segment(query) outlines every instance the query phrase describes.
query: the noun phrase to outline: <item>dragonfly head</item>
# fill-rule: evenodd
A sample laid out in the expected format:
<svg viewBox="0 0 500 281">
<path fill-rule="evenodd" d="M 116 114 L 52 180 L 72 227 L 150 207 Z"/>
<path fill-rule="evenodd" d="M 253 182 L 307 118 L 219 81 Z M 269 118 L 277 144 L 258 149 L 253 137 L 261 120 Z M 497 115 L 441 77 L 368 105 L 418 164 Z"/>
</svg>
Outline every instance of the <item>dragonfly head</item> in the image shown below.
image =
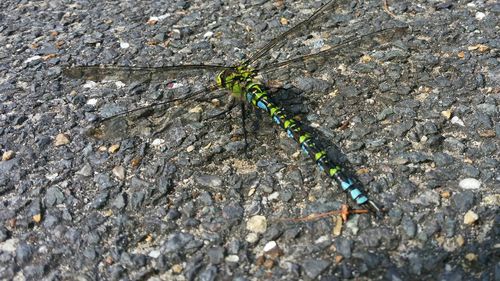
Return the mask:
<svg viewBox="0 0 500 281">
<path fill-rule="evenodd" d="M 243 96 L 245 91 L 246 85 L 251 82 L 255 75 L 255 71 L 247 66 L 242 65 L 234 68 L 226 69 L 222 71 L 217 75 L 216 80 L 217 85 L 221 88 L 229 90 L 233 95 L 238 96 Z"/>
</svg>

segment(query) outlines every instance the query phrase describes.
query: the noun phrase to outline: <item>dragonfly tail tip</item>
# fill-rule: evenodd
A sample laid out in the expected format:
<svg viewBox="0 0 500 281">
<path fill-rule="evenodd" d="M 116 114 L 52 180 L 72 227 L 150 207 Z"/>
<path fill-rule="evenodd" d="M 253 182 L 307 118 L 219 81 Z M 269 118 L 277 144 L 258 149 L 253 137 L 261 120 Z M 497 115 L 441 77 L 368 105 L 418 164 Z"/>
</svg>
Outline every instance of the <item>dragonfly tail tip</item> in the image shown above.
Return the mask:
<svg viewBox="0 0 500 281">
<path fill-rule="evenodd" d="M 381 207 L 380 207 L 374 202 L 370 200 L 368 200 L 365 205 L 366 209 L 367 209 L 376 215 L 376 217 L 380 219 L 381 218 L 383 217 L 383 211 Z"/>
</svg>

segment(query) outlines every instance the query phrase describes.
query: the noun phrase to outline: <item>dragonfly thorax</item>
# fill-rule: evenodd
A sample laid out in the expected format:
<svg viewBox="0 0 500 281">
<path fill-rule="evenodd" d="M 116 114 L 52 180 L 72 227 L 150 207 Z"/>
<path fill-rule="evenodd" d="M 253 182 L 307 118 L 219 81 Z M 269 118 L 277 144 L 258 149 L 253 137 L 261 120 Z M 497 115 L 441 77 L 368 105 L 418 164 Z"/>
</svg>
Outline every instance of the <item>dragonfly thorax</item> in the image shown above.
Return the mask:
<svg viewBox="0 0 500 281">
<path fill-rule="evenodd" d="M 254 70 L 246 66 L 239 66 L 233 69 L 227 69 L 222 71 L 217 75 L 216 80 L 217 85 L 221 88 L 228 90 L 235 96 L 240 98 L 244 97 L 247 89 L 247 85 L 251 84 L 256 74 Z"/>
</svg>

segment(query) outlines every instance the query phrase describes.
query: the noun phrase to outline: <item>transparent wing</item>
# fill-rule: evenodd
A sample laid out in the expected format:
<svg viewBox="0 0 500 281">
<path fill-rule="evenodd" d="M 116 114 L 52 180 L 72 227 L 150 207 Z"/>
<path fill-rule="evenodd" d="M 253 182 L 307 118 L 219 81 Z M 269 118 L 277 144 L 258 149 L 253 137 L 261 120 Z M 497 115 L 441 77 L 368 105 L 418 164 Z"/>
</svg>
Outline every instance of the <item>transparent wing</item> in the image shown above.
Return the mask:
<svg viewBox="0 0 500 281">
<path fill-rule="evenodd" d="M 321 20 L 324 16 L 329 14 L 334 8 L 347 2 L 346 0 L 332 0 L 313 13 L 310 17 L 303 21 L 299 23 L 290 29 L 279 36 L 270 41 L 264 46 L 256 52 L 249 57 L 243 64 L 248 66 L 261 58 L 273 48 L 278 45 L 282 43 L 286 42 L 286 40 L 296 36 L 301 32 L 305 31 L 309 31 L 311 27 Z"/>
<path fill-rule="evenodd" d="M 318 52 L 318 53 L 302 56 L 263 67 L 257 70 L 261 74 L 268 73 L 286 67 L 292 66 L 296 67 L 301 64 L 304 66 L 309 62 L 314 61 L 323 61 L 336 58 L 340 55 L 354 56 L 360 54 L 356 51 L 363 50 L 370 50 L 387 42 L 391 42 L 397 38 L 401 38 L 408 29 L 407 27 L 394 27 L 380 30 L 356 37 L 351 37 L 331 48 Z"/>
<path fill-rule="evenodd" d="M 149 137 L 164 130 L 171 120 L 186 112 L 190 102 L 195 102 L 196 99 L 216 89 L 214 85 L 192 93 L 185 96 L 173 99 L 126 111 L 100 120 L 87 131 L 87 135 L 97 139 L 106 140 L 123 139 L 135 136 Z M 178 101 L 182 103 L 182 106 L 177 106 Z"/>
<path fill-rule="evenodd" d="M 140 81 L 161 81 L 199 75 L 208 72 L 215 72 L 233 68 L 229 67 L 217 65 L 186 65 L 159 67 L 130 67 L 106 65 L 104 66 L 78 66 L 63 68 L 63 74 L 67 77 L 75 79 L 83 79 L 95 81 L 112 80 L 118 80 L 123 82 Z"/>
</svg>

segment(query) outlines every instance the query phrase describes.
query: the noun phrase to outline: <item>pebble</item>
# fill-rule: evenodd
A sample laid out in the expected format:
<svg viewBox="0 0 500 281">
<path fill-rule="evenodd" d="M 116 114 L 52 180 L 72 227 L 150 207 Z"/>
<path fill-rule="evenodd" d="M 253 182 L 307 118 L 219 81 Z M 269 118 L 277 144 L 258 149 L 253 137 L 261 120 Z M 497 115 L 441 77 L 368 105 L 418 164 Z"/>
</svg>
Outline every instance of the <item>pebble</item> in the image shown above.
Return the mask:
<svg viewBox="0 0 500 281">
<path fill-rule="evenodd" d="M 219 176 L 213 175 L 198 175 L 197 177 L 196 175 L 195 181 L 202 186 L 207 187 L 216 188 L 221 186 L 222 184 L 222 180 Z"/>
<path fill-rule="evenodd" d="M 452 204 L 458 211 L 463 212 L 467 211 L 467 210 L 471 209 L 474 203 L 474 193 L 471 191 L 464 191 L 460 192 L 455 192 L 451 198 Z"/>
<path fill-rule="evenodd" d="M 353 241 L 349 239 L 338 239 L 335 241 L 335 245 L 338 253 L 344 258 L 350 258 L 352 254 Z"/>
<path fill-rule="evenodd" d="M 157 258 L 161 256 L 161 252 L 158 250 L 152 250 L 148 255 L 148 256 L 153 258 Z"/>
<path fill-rule="evenodd" d="M 208 39 L 212 37 L 214 33 L 211 31 L 209 31 L 207 32 L 202 36 L 206 39 Z"/>
<path fill-rule="evenodd" d="M 272 193 L 268 196 L 268 200 L 270 201 L 277 200 L 279 197 L 280 193 L 278 192 L 274 192 Z"/>
<path fill-rule="evenodd" d="M 16 261 L 20 264 L 24 264 L 30 260 L 33 253 L 33 250 L 31 246 L 24 242 L 21 242 L 16 249 Z"/>
<path fill-rule="evenodd" d="M 90 165 L 89 164 L 85 164 L 80 170 L 76 172 L 77 175 L 81 175 L 82 176 L 87 177 L 92 175 L 92 169 Z"/>
<path fill-rule="evenodd" d="M 57 204 L 60 204 L 64 202 L 65 197 L 63 193 L 59 188 L 55 187 L 51 187 L 47 189 L 45 196 L 45 204 L 48 206 L 53 206 Z"/>
<path fill-rule="evenodd" d="M 465 259 L 471 262 L 477 261 L 478 259 L 478 255 L 477 255 L 474 253 L 468 253 L 465 255 Z"/>
<path fill-rule="evenodd" d="M 451 110 L 445 110 L 447 111 L 443 111 L 442 110 L 441 115 L 447 119 L 450 119 L 451 118 L 452 112 Z"/>
<path fill-rule="evenodd" d="M 108 149 L 108 152 L 111 154 L 113 154 L 117 152 L 120 148 L 120 144 L 115 144 L 111 145 Z"/>
<path fill-rule="evenodd" d="M 125 170 L 123 166 L 117 166 L 113 168 L 112 172 L 115 177 L 120 180 L 124 180 L 125 178 Z"/>
<path fill-rule="evenodd" d="M 267 220 L 265 216 L 258 215 L 250 218 L 247 222 L 246 229 L 252 232 L 257 233 L 263 233 L 266 231 L 267 227 Z"/>
<path fill-rule="evenodd" d="M 253 233 L 249 233 L 245 238 L 245 242 L 246 240 L 247 242 L 252 244 L 257 242 L 259 240 L 259 236 L 256 233 L 252 232 Z"/>
<path fill-rule="evenodd" d="M 153 147 L 157 147 L 162 145 L 166 142 L 165 141 L 164 139 L 157 138 L 153 140 L 151 144 Z"/>
<path fill-rule="evenodd" d="M 15 251 L 19 243 L 19 239 L 15 238 L 10 238 L 12 239 L 5 240 L 4 242 L 0 243 L 0 251 L 5 252 L 11 253 Z"/>
<path fill-rule="evenodd" d="M 309 259 L 302 263 L 302 266 L 306 274 L 309 278 L 313 279 L 317 278 L 320 274 L 330 266 L 330 262 L 325 260 L 317 260 Z"/>
<path fill-rule="evenodd" d="M 221 247 L 216 247 L 209 249 L 207 254 L 209 258 L 210 263 L 215 264 L 221 264 L 224 259 L 224 249 Z"/>
<path fill-rule="evenodd" d="M 459 186 L 463 189 L 469 190 L 478 189 L 480 188 L 481 184 L 482 183 L 478 180 L 473 178 L 464 178 L 466 179 L 462 179 L 459 183 Z"/>
<path fill-rule="evenodd" d="M 479 218 L 479 216 L 475 213 L 473 211 L 469 210 L 464 216 L 464 224 L 470 225 L 475 223 Z"/>
<path fill-rule="evenodd" d="M 240 258 L 239 260 L 239 256 L 235 255 L 228 255 L 225 259 L 226 262 L 235 263 L 239 262 Z"/>
<path fill-rule="evenodd" d="M 454 124 L 461 126 L 465 126 L 464 122 L 459 118 L 459 117 L 455 116 L 451 118 L 451 123 Z"/>
<path fill-rule="evenodd" d="M 271 241 L 267 243 L 266 244 L 263 249 L 264 252 L 268 252 L 273 250 L 273 249 L 277 247 L 277 243 L 275 241 Z"/>
<path fill-rule="evenodd" d="M 91 106 L 95 106 L 97 104 L 98 100 L 95 98 L 90 98 L 92 99 L 88 99 L 86 103 L 87 105 Z"/>
<path fill-rule="evenodd" d="M 494 194 L 492 195 L 488 195 L 484 197 L 482 201 L 485 205 L 500 206 L 500 194 Z"/>
<path fill-rule="evenodd" d="M 483 20 L 486 16 L 486 14 L 482 12 L 476 12 L 475 17 L 477 20 Z"/>
<path fill-rule="evenodd" d="M 9 151 L 5 151 L 2 155 L 2 161 L 7 161 L 11 159 L 15 156 L 15 152 L 11 150 L 7 150 Z"/>
<path fill-rule="evenodd" d="M 69 137 L 65 134 L 63 134 L 61 133 L 56 136 L 54 144 L 56 147 L 59 146 L 65 145 L 69 143 L 70 143 Z"/>
</svg>

